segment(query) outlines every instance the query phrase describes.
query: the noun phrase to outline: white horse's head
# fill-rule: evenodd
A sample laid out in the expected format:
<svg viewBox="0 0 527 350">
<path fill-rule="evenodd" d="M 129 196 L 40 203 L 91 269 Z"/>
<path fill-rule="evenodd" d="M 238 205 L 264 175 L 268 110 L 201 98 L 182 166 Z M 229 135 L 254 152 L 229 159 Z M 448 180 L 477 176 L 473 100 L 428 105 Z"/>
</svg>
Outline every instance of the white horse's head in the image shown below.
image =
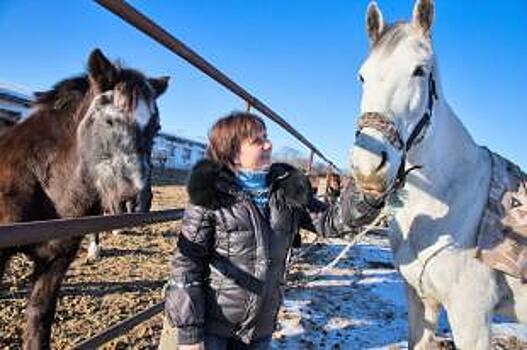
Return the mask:
<svg viewBox="0 0 527 350">
<path fill-rule="evenodd" d="M 373 195 L 380 195 L 386 192 L 396 181 L 402 177 L 407 151 L 417 144 L 425 132 L 434 102 L 437 97 L 435 90 L 435 60 L 431 42 L 430 32 L 434 12 L 432 0 L 417 0 L 414 9 L 412 22 L 408 23 L 385 24 L 381 13 L 374 0 L 367 9 L 366 25 L 371 44 L 370 54 L 360 69 L 359 78 L 363 85 L 361 112 L 356 139 L 351 154 L 351 170 L 356 182 L 361 189 Z"/>
</svg>

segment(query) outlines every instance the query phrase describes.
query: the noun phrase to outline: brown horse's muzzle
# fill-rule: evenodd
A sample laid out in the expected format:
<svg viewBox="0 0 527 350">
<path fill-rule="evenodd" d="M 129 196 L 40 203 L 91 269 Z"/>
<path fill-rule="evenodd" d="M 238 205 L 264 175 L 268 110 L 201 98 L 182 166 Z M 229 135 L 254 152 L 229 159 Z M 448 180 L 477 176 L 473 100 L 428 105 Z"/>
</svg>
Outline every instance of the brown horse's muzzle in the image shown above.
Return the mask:
<svg viewBox="0 0 527 350">
<path fill-rule="evenodd" d="M 145 212 L 149 211 L 151 205 L 152 197 L 151 186 L 145 186 L 140 189 L 134 188 L 108 190 L 103 195 L 103 204 L 105 212 L 111 215 L 117 215 L 126 213 L 141 212 Z"/>
</svg>

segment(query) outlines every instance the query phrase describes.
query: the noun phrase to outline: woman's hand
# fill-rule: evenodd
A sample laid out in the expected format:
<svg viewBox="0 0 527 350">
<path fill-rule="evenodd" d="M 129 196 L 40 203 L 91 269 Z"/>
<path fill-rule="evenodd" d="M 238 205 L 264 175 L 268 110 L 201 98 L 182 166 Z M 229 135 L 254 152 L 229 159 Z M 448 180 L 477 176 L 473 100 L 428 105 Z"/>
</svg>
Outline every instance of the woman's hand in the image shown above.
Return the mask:
<svg viewBox="0 0 527 350">
<path fill-rule="evenodd" d="M 186 345 L 179 345 L 178 348 L 180 350 L 205 350 L 205 346 L 204 342 L 199 342 L 201 343 Z"/>
<path fill-rule="evenodd" d="M 368 194 L 361 191 L 356 185 L 352 177 L 341 196 L 340 202 L 341 204 L 342 219 L 343 223 L 349 227 L 358 227 L 367 225 L 373 222 L 383 208 L 385 199 L 383 196 L 379 197 L 371 196 Z"/>
</svg>

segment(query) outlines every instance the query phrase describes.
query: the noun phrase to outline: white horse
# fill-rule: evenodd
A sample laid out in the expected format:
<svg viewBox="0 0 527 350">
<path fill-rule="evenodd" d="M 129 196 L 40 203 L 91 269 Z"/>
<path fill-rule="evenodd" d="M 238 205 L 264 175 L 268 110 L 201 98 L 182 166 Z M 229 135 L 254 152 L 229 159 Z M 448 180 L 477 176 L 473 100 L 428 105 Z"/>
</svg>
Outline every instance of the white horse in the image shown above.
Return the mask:
<svg viewBox="0 0 527 350">
<path fill-rule="evenodd" d="M 364 191 L 376 196 L 388 194 L 396 183 L 405 177 L 404 189 L 388 197 L 387 204 L 392 212 L 389 237 L 394 261 L 405 281 L 408 302 L 409 334 L 409 346 L 412 350 L 433 348 L 440 306 L 445 307 L 456 346 L 462 349 L 490 349 L 492 314 L 502 311 L 520 322 L 527 322 L 527 285 L 522 285 L 520 280 L 490 268 L 474 256 L 479 222 L 486 203 L 491 174 L 491 159 L 487 150 L 477 145 L 444 99 L 439 79 L 439 73 L 430 34 L 434 11 L 432 0 L 417 0 L 411 23 L 385 24 L 380 11 L 375 2 L 370 3 L 367 12 L 366 24 L 372 50 L 360 70 L 360 80 L 364 82 L 359 127 L 351 155 L 351 169 L 358 186 Z M 416 167 L 405 176 L 405 170 Z"/>
</svg>

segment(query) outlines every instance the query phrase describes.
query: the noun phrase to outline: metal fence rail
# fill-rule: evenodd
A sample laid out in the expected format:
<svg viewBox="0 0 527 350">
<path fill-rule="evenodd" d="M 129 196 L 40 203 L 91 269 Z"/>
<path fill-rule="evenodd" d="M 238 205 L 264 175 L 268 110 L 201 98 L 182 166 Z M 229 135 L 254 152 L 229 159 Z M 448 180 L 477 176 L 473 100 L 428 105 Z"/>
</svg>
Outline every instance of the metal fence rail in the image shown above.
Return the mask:
<svg viewBox="0 0 527 350">
<path fill-rule="evenodd" d="M 55 239 L 59 239 L 70 238 L 98 232 L 129 227 L 138 226 L 181 219 L 183 215 L 183 209 L 174 209 L 144 213 L 135 213 L 112 216 L 101 216 L 85 217 L 70 219 L 63 219 L 40 221 L 16 223 L 9 225 L 0 225 L 0 248 L 30 244 Z"/>
<path fill-rule="evenodd" d="M 229 90 L 243 99 L 250 106 L 256 109 L 286 130 L 308 148 L 331 166 L 337 168 L 334 164 L 318 150 L 315 146 L 278 114 L 231 79 L 183 43 L 143 14 L 124 1 L 108 0 L 95 0 L 95 1 L 127 22 L 155 40 L 191 64 Z"/>
<path fill-rule="evenodd" d="M 108 328 L 97 335 L 76 345 L 73 349 L 80 350 L 92 350 L 122 335 L 136 326 L 146 321 L 164 310 L 164 300 L 131 317 L 115 325 Z"/>
</svg>

